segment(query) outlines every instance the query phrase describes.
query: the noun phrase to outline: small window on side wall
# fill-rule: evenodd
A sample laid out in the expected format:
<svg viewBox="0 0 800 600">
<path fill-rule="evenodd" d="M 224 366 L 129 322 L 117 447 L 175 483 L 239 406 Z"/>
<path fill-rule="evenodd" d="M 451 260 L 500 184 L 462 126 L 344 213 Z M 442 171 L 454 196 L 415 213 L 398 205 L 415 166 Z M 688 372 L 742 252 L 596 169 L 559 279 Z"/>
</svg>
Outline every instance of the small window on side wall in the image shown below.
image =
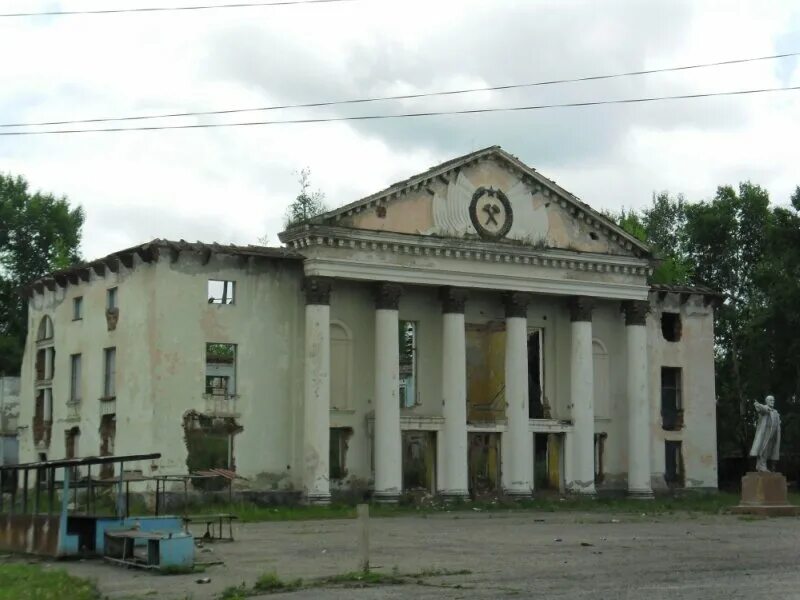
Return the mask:
<svg viewBox="0 0 800 600">
<path fill-rule="evenodd" d="M 219 343 L 206 343 L 206 352 L 205 393 L 214 396 L 230 397 L 236 394 L 236 359 L 237 349 L 235 344 Z"/>
<path fill-rule="evenodd" d="M 83 316 L 83 300 L 82 296 L 78 296 L 73 299 L 73 320 L 81 320 Z"/>
<path fill-rule="evenodd" d="M 118 288 L 114 287 L 107 290 L 107 299 L 106 306 L 107 310 L 112 310 L 117 308 L 117 296 Z"/>
<path fill-rule="evenodd" d="M 673 342 L 677 342 L 681 340 L 682 327 L 680 314 L 669 312 L 663 312 L 661 316 L 661 323 L 662 335 L 666 341 Z"/>
<path fill-rule="evenodd" d="M 413 408 L 417 403 L 417 323 L 413 321 L 399 321 L 399 396 L 401 408 Z"/>
<path fill-rule="evenodd" d="M 207 300 L 209 304 L 234 304 L 235 294 L 235 282 L 226 280 L 209 280 L 207 290 Z"/>
</svg>

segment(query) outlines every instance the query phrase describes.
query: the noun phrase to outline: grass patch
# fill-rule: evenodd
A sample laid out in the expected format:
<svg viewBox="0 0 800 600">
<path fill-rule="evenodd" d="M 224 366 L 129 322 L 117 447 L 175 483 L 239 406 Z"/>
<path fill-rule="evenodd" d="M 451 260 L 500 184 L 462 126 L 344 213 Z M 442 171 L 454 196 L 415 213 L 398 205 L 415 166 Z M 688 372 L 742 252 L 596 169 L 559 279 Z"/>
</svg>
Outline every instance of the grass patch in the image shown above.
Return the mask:
<svg viewBox="0 0 800 600">
<path fill-rule="evenodd" d="M 44 569 L 38 565 L 16 564 L 0 565 L 0 600 L 60 600 L 68 598 L 72 600 L 99 600 L 101 597 L 94 583 L 88 580 L 71 576 L 61 569 Z"/>
<path fill-rule="evenodd" d="M 274 573 L 269 573 L 261 576 L 253 586 L 253 589 L 258 592 L 293 591 L 302 587 L 303 583 L 303 579 L 297 579 L 289 581 L 283 581 Z"/>
<path fill-rule="evenodd" d="M 375 585 L 397 585 L 407 583 L 405 578 L 396 574 L 386 574 L 374 571 L 367 572 L 349 572 L 324 578 L 318 581 L 324 584 L 352 584 Z"/>
</svg>

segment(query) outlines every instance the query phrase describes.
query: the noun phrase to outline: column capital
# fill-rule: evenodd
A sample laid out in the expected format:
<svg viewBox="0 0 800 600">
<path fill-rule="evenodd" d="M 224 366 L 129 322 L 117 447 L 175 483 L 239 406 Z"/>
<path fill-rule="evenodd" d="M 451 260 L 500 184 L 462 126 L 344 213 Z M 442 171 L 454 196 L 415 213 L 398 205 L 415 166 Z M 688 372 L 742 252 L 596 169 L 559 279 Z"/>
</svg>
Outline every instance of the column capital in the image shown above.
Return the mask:
<svg viewBox="0 0 800 600">
<path fill-rule="evenodd" d="M 442 302 L 442 313 L 458 313 L 463 314 L 465 309 L 465 303 L 467 295 L 467 290 L 462 288 L 450 287 L 449 286 L 440 288 L 440 298 Z"/>
<path fill-rule="evenodd" d="M 626 326 L 642 326 L 646 325 L 646 317 L 650 310 L 650 303 L 647 301 L 624 301 L 622 304 L 622 309 L 625 314 L 625 320 Z"/>
<path fill-rule="evenodd" d="M 569 298 L 568 303 L 570 310 L 570 317 L 572 322 L 592 322 L 592 312 L 596 304 L 594 298 L 583 296 L 575 296 Z"/>
<path fill-rule="evenodd" d="M 523 292 L 507 292 L 503 294 L 503 301 L 505 308 L 505 315 L 507 318 L 512 317 L 518 317 L 527 318 L 527 310 L 530 299 L 530 295 Z"/>
<path fill-rule="evenodd" d="M 400 298 L 403 290 L 399 284 L 388 282 L 379 282 L 375 285 L 374 292 L 376 309 L 381 309 L 398 310 Z"/>
<path fill-rule="evenodd" d="M 305 278 L 303 284 L 303 289 L 305 293 L 305 297 L 306 305 L 330 305 L 330 295 L 332 284 L 331 279 L 324 277 L 311 276 Z"/>
</svg>

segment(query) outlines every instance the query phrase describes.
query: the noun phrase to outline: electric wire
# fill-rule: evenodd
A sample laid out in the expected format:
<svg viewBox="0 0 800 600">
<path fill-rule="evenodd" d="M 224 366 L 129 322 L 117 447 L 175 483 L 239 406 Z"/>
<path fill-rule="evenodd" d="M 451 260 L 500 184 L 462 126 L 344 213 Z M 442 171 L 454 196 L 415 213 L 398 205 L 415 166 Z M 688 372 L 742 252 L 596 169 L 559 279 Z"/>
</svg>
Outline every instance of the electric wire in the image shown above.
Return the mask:
<svg viewBox="0 0 800 600">
<path fill-rule="evenodd" d="M 100 15 L 127 13 L 190 11 L 241 8 L 302 5 L 315 4 L 324 4 L 348 2 L 354 2 L 359 0 L 280 0 L 271 2 L 249 2 L 169 7 L 146 7 L 111 9 L 84 10 L 7 13 L 0 14 L 0 18 L 53 16 Z"/>
<path fill-rule="evenodd" d="M 539 81 L 527 83 L 513 84 L 388 96 L 359 98 L 248 108 L 241 108 L 207 111 L 193 111 L 159 114 L 48 121 L 29 123 L 0 123 L 0 128 L 28 127 L 129 121 L 197 116 L 205 116 L 304 108 L 314 108 L 343 105 L 460 95 L 479 92 L 496 91 L 545 86 L 620 78 L 732 65 L 800 56 L 800 51 L 772 55 L 719 61 L 678 66 L 618 73 Z"/>
<path fill-rule="evenodd" d="M 105 128 L 93 129 L 73 129 L 29 131 L 0 131 L 0 136 L 21 136 L 134 131 L 146 131 L 235 127 L 325 123 L 334 122 L 380 120 L 489 113 L 529 111 L 558 108 L 571 108 L 656 102 L 728 96 L 747 95 L 800 90 L 800 86 L 792 86 L 720 92 L 713 92 L 667 96 L 592 101 L 508 107 L 492 107 L 458 110 L 417 112 L 409 113 L 308 118 L 287 120 L 173 125 Z"/>
</svg>

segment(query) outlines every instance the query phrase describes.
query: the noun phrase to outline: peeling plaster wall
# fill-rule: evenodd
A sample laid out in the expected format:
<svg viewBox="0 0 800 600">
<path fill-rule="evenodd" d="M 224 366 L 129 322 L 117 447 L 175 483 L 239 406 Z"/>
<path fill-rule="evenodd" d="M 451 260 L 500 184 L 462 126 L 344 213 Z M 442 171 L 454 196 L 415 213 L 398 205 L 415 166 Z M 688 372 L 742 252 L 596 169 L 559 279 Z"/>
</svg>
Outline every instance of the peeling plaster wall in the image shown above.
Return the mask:
<svg viewBox="0 0 800 600">
<path fill-rule="evenodd" d="M 669 294 L 661 301 L 656 294 L 651 294 L 652 311 L 647 320 L 648 332 L 651 405 L 652 472 L 654 488 L 664 488 L 665 455 L 664 440 L 681 440 L 685 474 L 685 487 L 716 489 L 718 484 L 716 418 L 716 402 L 714 372 L 713 308 L 704 305 L 702 297 L 694 295 L 682 303 L 678 294 Z M 664 431 L 661 425 L 661 366 L 682 367 L 682 392 L 684 416 L 684 427 L 678 431 Z M 661 314 L 663 310 L 680 313 L 682 325 L 681 339 L 675 343 L 664 340 L 661 329 Z"/>
</svg>

